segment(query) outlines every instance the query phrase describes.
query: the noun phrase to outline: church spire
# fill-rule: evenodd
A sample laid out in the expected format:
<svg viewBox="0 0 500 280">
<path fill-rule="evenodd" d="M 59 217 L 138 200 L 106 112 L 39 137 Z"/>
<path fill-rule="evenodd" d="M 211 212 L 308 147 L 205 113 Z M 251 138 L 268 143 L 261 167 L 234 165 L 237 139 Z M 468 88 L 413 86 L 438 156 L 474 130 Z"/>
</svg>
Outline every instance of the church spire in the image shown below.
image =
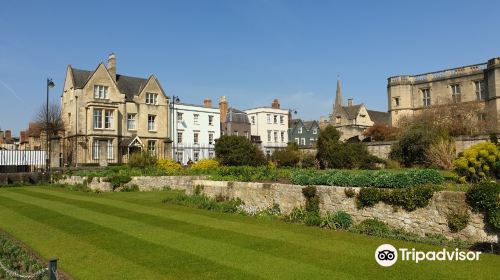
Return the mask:
<svg viewBox="0 0 500 280">
<path fill-rule="evenodd" d="M 337 81 L 336 96 L 334 108 L 342 107 L 343 104 L 342 99 L 341 90 L 340 79 L 338 75 L 337 77 Z"/>
</svg>

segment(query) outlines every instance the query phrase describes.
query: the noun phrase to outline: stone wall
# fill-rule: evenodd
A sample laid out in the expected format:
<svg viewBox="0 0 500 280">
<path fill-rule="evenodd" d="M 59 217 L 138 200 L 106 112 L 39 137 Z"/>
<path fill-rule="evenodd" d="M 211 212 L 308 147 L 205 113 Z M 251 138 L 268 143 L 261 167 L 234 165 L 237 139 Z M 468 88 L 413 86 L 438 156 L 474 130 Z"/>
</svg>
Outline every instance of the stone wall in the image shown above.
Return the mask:
<svg viewBox="0 0 500 280">
<path fill-rule="evenodd" d="M 379 203 L 373 207 L 357 209 L 355 198 L 347 198 L 343 187 L 325 186 L 317 186 L 320 199 L 320 209 L 323 213 L 327 212 L 344 211 L 350 214 L 356 222 L 371 218 L 377 218 L 396 228 L 402 228 L 406 230 L 423 236 L 427 234 L 441 234 L 448 238 L 459 238 L 473 242 L 498 242 L 500 234 L 489 231 L 485 228 L 484 218 L 482 214 L 471 212 L 465 201 L 465 194 L 461 192 L 442 191 L 435 194 L 427 207 L 410 212 L 383 203 Z M 254 212 L 272 207 L 275 203 L 279 205 L 282 213 L 287 214 L 291 212 L 294 207 L 305 207 L 305 199 L 302 193 L 303 186 L 287 184 L 273 183 L 211 181 L 202 177 L 190 176 L 160 176 L 156 177 L 133 177 L 127 186 L 137 185 L 141 191 L 160 190 L 167 186 L 172 189 L 185 191 L 188 195 L 192 194 L 198 185 L 202 193 L 210 197 L 223 196 L 229 198 L 240 198 L 244 203 L 244 209 L 248 212 Z M 447 223 L 447 214 L 462 209 L 468 209 L 470 220 L 468 227 L 458 233 L 450 232 Z M 100 178 L 95 178 L 88 184 L 91 189 L 112 190 L 110 183 Z M 64 178 L 60 183 L 84 183 L 85 177 L 72 177 Z M 354 188 L 357 192 L 360 188 Z"/>
<path fill-rule="evenodd" d="M 456 147 L 456 152 L 457 154 L 462 152 L 469 147 L 476 144 L 484 142 L 489 141 L 489 135 L 480 135 L 478 136 L 460 136 L 454 138 Z M 369 142 L 363 143 L 367 145 L 368 150 L 371 154 L 383 159 L 387 159 L 389 155 L 391 148 L 392 143 L 393 145 L 397 141 L 380 141 L 378 142 Z"/>
</svg>

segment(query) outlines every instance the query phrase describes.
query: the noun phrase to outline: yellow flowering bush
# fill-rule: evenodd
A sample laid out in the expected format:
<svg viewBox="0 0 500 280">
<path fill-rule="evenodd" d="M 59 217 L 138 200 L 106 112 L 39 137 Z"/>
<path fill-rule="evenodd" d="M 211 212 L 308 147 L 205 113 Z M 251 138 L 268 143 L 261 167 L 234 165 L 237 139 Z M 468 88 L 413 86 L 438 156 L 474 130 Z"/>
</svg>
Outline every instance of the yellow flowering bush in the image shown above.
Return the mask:
<svg viewBox="0 0 500 280">
<path fill-rule="evenodd" d="M 159 168 L 163 169 L 168 172 L 174 172 L 182 170 L 182 165 L 177 162 L 173 160 L 169 159 L 160 159 L 162 160 L 158 160 L 157 165 Z"/>
<path fill-rule="evenodd" d="M 500 165 L 500 152 L 498 148 L 495 144 L 488 142 L 484 142 L 472 146 L 466 149 L 463 153 L 463 155 L 453 161 L 453 164 L 457 173 L 461 176 L 461 181 L 477 181 L 482 180 L 488 177 L 495 177 L 497 170 Z"/>
<path fill-rule="evenodd" d="M 220 166 L 219 162 L 213 159 L 202 159 L 192 164 L 190 168 L 196 170 L 204 170 L 216 168 Z"/>
</svg>

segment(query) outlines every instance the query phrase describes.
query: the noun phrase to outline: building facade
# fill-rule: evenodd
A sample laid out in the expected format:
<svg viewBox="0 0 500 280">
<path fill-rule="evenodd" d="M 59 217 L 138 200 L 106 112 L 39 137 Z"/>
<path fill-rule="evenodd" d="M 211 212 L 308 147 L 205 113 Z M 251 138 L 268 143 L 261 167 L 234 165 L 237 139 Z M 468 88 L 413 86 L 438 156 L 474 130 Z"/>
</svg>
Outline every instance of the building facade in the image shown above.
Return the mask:
<svg viewBox="0 0 500 280">
<path fill-rule="evenodd" d="M 250 140 L 251 138 L 251 127 L 248 115 L 244 112 L 234 108 L 228 107 L 228 102 L 225 96 L 221 96 L 219 100 L 219 105 L 221 125 L 221 135 L 234 136 L 241 136 L 245 137 Z"/>
<path fill-rule="evenodd" d="M 248 116 L 251 127 L 251 135 L 260 137 L 261 145 L 262 149 L 267 156 L 272 155 L 273 151 L 277 149 L 281 149 L 286 147 L 289 140 L 288 137 L 289 110 L 285 109 L 281 109 L 279 101 L 276 99 L 272 102 L 271 107 L 262 107 L 245 110 L 244 111 Z"/>
<path fill-rule="evenodd" d="M 478 64 L 415 75 L 405 75 L 395 76 L 388 78 L 387 92 L 390 117 L 390 121 L 393 126 L 397 126 L 402 116 L 410 116 L 429 108 L 442 106 L 476 104 L 474 117 L 468 121 L 487 121 L 489 127 L 498 132 L 499 131 L 500 99 L 500 57 L 488 60 L 487 62 Z"/>
<path fill-rule="evenodd" d="M 190 162 L 195 162 L 201 159 L 215 158 L 215 140 L 220 137 L 220 112 L 218 108 L 213 108 L 211 99 L 204 99 L 204 105 L 178 104 L 172 105 L 173 121 L 172 128 L 175 130 L 172 149 L 174 159 L 184 165 Z"/>
<path fill-rule="evenodd" d="M 300 149 L 315 148 L 319 133 L 320 129 L 318 121 L 303 121 L 300 119 L 294 119 L 290 121 L 290 125 L 289 129 L 288 138 L 290 142 L 295 142 Z"/>
<path fill-rule="evenodd" d="M 323 127 L 331 125 L 341 132 L 341 140 L 364 140 L 363 132 L 368 128 L 376 124 L 389 124 L 389 114 L 385 112 L 370 110 L 363 103 L 355 105 L 353 103 L 353 99 L 348 99 L 348 104 L 344 107 L 341 89 L 340 80 L 337 80 L 337 85 L 335 102 L 333 106 L 332 114 L 328 118 L 322 117 L 320 119 L 320 126 Z"/>
<path fill-rule="evenodd" d="M 170 157 L 169 100 L 156 77 L 152 75 L 147 78 L 134 77 L 117 74 L 116 56 L 112 53 L 108 59 L 108 66 L 101 62 L 94 71 L 77 69 L 68 64 L 61 100 L 62 117 L 65 125 L 64 146 L 64 160 L 67 165 L 94 163 L 104 160 L 111 163 L 126 163 L 131 153 L 143 150 L 155 155 L 159 158 Z"/>
</svg>

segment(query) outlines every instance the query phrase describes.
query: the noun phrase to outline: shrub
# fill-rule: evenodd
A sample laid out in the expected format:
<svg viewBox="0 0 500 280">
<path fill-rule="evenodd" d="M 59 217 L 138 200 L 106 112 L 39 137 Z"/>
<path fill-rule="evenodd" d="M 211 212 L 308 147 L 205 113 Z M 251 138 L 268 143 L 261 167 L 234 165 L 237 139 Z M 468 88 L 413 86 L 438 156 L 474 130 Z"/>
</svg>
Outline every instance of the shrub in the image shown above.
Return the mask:
<svg viewBox="0 0 500 280">
<path fill-rule="evenodd" d="M 310 212 L 306 212 L 304 223 L 308 226 L 320 226 L 322 221 L 320 215 L 317 213 Z"/>
<path fill-rule="evenodd" d="M 195 190 L 195 194 L 190 196 L 183 193 L 179 193 L 175 196 L 166 198 L 161 202 L 166 203 L 173 204 L 203 209 L 221 212 L 228 213 L 234 213 L 238 212 L 240 207 L 244 203 L 239 199 L 230 199 L 226 197 L 220 196 L 216 199 L 213 199 L 200 194 L 201 189 Z"/>
<path fill-rule="evenodd" d="M 291 148 L 287 148 L 285 149 L 277 150 L 272 154 L 272 158 L 273 162 L 275 162 L 278 167 L 296 167 L 298 164 L 300 160 L 300 155 L 298 151 Z"/>
<path fill-rule="evenodd" d="M 473 185 L 467 192 L 466 195 L 466 201 L 474 210 L 479 211 L 489 211 L 499 207 L 500 203 L 500 197 L 499 199 L 500 191 L 500 184 L 493 182 L 484 182 Z"/>
<path fill-rule="evenodd" d="M 429 164 L 437 166 L 442 169 L 448 170 L 453 168 L 453 161 L 455 158 L 455 151 L 456 153 L 455 142 L 451 139 L 447 139 L 441 138 L 430 145 L 426 151 L 425 155 Z"/>
<path fill-rule="evenodd" d="M 498 162 L 500 161 L 500 151 L 494 143 L 484 142 L 472 146 L 463 151 L 463 155 L 458 158 L 453 162 L 456 172 L 461 176 L 465 176 L 468 181 L 477 181 L 482 180 L 488 177 L 494 177 L 497 175 L 495 170 L 498 166 Z"/>
<path fill-rule="evenodd" d="M 337 229 L 337 226 L 335 222 L 334 214 L 329 212 L 327 212 L 326 215 L 321 218 L 321 221 L 319 226 L 323 228 L 334 229 L 334 230 Z"/>
<path fill-rule="evenodd" d="M 260 149 L 254 145 L 250 140 L 245 137 L 239 136 L 223 136 L 218 139 L 215 145 L 215 152 L 220 163 L 224 165 L 231 166 L 258 166 L 265 165 L 267 162 L 264 155 Z"/>
<path fill-rule="evenodd" d="M 346 196 L 346 197 L 351 198 L 355 197 L 356 195 L 356 191 L 352 188 L 346 188 L 345 187 L 344 192 Z"/>
<path fill-rule="evenodd" d="M 358 233 L 361 233 L 369 235 L 380 236 L 387 236 L 391 233 L 391 229 L 388 226 L 388 225 L 381 221 L 377 219 L 366 219 L 354 227 L 354 231 Z"/>
<path fill-rule="evenodd" d="M 126 186 L 119 188 L 120 192 L 135 192 L 139 191 L 139 187 L 136 185 L 132 185 L 130 186 Z"/>
<path fill-rule="evenodd" d="M 304 209 L 295 207 L 296 208 L 293 208 L 291 212 L 287 217 L 287 219 L 288 221 L 297 223 L 302 222 L 305 220 L 306 212 Z"/>
<path fill-rule="evenodd" d="M 387 160 L 386 160 L 385 164 L 385 168 L 388 169 L 401 169 L 401 165 L 400 165 L 399 161 L 389 159 Z"/>
<path fill-rule="evenodd" d="M 130 176 L 121 174 L 115 174 L 107 178 L 110 183 L 112 184 L 113 188 L 113 190 L 123 186 L 125 184 L 131 181 L 132 178 Z"/>
<path fill-rule="evenodd" d="M 315 155 L 316 154 L 308 153 L 305 152 L 301 154 L 301 158 L 299 164 L 300 167 L 303 168 L 314 168 L 318 167 L 318 162 Z"/>
<path fill-rule="evenodd" d="M 357 204 L 358 208 L 368 207 L 372 207 L 373 206 L 382 200 L 384 194 L 382 190 L 377 188 L 361 188 L 357 195 Z"/>
<path fill-rule="evenodd" d="M 363 134 L 365 137 L 369 138 L 374 141 L 386 141 L 395 140 L 397 136 L 398 130 L 397 128 L 389 126 L 390 125 L 384 124 L 374 124 L 374 125 L 366 130 Z"/>
<path fill-rule="evenodd" d="M 337 229 L 345 229 L 343 230 L 349 229 L 352 225 L 353 222 L 352 219 L 351 215 L 343 211 L 337 211 L 333 216 L 333 220 L 335 224 Z"/>
<path fill-rule="evenodd" d="M 170 173 L 174 173 L 179 171 L 183 169 L 182 168 L 181 164 L 173 160 L 169 159 L 160 159 L 162 160 L 158 160 L 157 165 L 159 168 Z"/>
<path fill-rule="evenodd" d="M 497 207 L 489 212 L 488 215 L 488 221 L 489 223 L 495 230 L 500 231 L 500 207 Z"/>
<path fill-rule="evenodd" d="M 417 186 L 417 187 L 401 189 L 396 189 L 390 192 L 386 198 L 386 202 L 392 205 L 404 207 L 403 208 L 408 211 L 412 211 L 418 208 L 422 208 L 428 205 L 431 198 L 432 198 L 435 191 L 435 188 L 431 186 Z"/>
<path fill-rule="evenodd" d="M 193 163 L 190 167 L 190 169 L 195 170 L 206 170 L 218 168 L 220 165 L 218 161 L 213 159 L 203 159 Z"/>
<path fill-rule="evenodd" d="M 128 160 L 128 166 L 133 167 L 137 167 L 142 168 L 155 165 L 157 161 L 157 158 L 147 152 L 137 152 L 131 154 Z"/>
<path fill-rule="evenodd" d="M 303 187 L 302 192 L 303 194 L 306 199 L 306 209 L 305 207 L 306 212 L 311 213 L 315 213 L 319 215 L 319 197 L 317 194 L 317 190 L 315 186 L 309 186 L 304 188 Z"/>
<path fill-rule="evenodd" d="M 451 232 L 458 232 L 464 229 L 468 225 L 470 217 L 466 210 L 460 210 L 458 211 L 452 212 L 447 215 L 447 218 L 448 226 Z"/>
</svg>

